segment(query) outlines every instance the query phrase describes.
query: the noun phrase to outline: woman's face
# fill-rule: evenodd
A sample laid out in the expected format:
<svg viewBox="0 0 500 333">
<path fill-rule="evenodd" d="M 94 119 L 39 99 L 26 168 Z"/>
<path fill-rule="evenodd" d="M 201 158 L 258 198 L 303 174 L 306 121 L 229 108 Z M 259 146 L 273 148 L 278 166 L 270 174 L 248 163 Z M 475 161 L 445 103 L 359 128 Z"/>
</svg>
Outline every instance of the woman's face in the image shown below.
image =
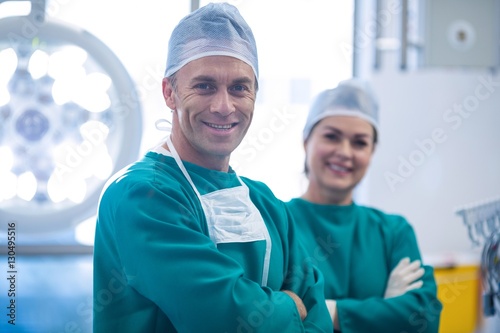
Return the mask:
<svg viewBox="0 0 500 333">
<path fill-rule="evenodd" d="M 338 199 L 338 204 L 346 204 L 351 202 L 353 189 L 361 180 L 365 174 L 374 151 L 374 129 L 370 123 L 360 118 L 351 116 L 330 116 L 320 121 L 313 129 L 309 137 L 304 144 L 306 153 L 306 167 L 308 171 L 309 185 L 308 192 L 318 199 L 314 201 L 330 201 L 320 199 L 325 197 Z"/>
</svg>

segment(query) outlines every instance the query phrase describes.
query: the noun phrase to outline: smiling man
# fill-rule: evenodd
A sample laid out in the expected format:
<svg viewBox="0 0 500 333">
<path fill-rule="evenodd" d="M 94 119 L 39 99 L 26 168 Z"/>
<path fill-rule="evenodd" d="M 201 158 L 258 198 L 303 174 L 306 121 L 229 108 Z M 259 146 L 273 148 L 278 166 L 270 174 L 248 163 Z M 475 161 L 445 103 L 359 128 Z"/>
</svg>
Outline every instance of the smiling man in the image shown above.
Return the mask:
<svg viewBox="0 0 500 333">
<path fill-rule="evenodd" d="M 170 38 L 166 73 L 162 85 L 165 102 L 172 111 L 172 132 L 165 142 L 146 154 L 144 158 L 125 169 L 109 181 L 100 201 L 94 251 L 94 332 L 326 332 L 332 332 L 333 328 L 324 299 L 322 277 L 297 246 L 290 217 L 285 207 L 264 184 L 238 176 L 229 165 L 231 153 L 241 142 L 251 124 L 258 85 L 258 67 L 256 45 L 251 31 L 235 7 L 227 4 L 209 4 L 181 20 Z"/>
<path fill-rule="evenodd" d="M 183 160 L 191 162 L 207 168 L 223 171 L 228 171 L 230 154 L 241 142 L 251 123 L 256 95 L 256 79 L 250 65 L 236 58 L 227 56 L 207 56 L 188 63 L 175 74 L 175 85 L 171 84 L 172 78 L 165 78 L 163 82 L 163 91 L 167 106 L 174 111 L 173 115 L 172 140 L 178 147 L 178 151 Z"/>
</svg>

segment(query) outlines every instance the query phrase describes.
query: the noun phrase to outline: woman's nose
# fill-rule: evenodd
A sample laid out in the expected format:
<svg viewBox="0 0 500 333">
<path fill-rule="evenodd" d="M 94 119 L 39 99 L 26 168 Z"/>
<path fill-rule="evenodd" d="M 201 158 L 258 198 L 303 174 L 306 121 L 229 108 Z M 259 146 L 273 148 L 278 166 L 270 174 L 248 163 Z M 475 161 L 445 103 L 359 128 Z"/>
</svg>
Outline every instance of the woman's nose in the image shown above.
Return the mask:
<svg viewBox="0 0 500 333">
<path fill-rule="evenodd" d="M 344 139 L 339 142 L 339 143 L 336 150 L 337 155 L 347 158 L 352 156 L 352 148 L 350 143 L 349 140 Z"/>
</svg>

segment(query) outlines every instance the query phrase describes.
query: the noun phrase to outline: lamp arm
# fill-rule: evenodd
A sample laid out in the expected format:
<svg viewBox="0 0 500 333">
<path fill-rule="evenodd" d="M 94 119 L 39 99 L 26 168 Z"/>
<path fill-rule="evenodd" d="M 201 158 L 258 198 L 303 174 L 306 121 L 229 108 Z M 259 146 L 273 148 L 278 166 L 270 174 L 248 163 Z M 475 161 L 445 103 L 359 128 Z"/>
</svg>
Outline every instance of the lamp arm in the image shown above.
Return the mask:
<svg viewBox="0 0 500 333">
<path fill-rule="evenodd" d="M 29 0 L 31 4 L 31 10 L 29 16 L 31 19 L 39 23 L 43 23 L 45 20 L 45 18 L 46 0 Z M 0 4 L 6 2 L 10 1 L 13 2 L 20 2 L 23 0 L 0 0 Z"/>
</svg>

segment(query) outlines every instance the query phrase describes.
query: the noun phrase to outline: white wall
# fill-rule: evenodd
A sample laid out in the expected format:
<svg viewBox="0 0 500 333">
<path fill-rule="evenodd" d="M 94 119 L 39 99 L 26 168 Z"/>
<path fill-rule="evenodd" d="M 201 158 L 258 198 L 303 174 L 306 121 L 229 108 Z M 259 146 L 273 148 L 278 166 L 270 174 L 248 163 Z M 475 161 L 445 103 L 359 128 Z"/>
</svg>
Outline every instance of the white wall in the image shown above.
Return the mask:
<svg viewBox="0 0 500 333">
<path fill-rule="evenodd" d="M 400 213 L 406 216 L 416 229 L 422 251 L 428 254 L 459 252 L 467 252 L 473 248 L 465 226 L 455 211 L 465 205 L 500 196 L 500 77 L 485 70 L 443 69 L 424 69 L 410 73 L 392 72 L 374 73 L 372 80 L 381 104 L 380 143 L 371 167 L 368 195 L 370 203 L 388 211 Z"/>
<path fill-rule="evenodd" d="M 474 247 L 462 219 L 456 214 L 456 210 L 470 204 L 500 197 L 500 75 L 486 68 L 460 67 L 425 67 L 418 63 L 418 52 L 413 48 L 409 48 L 408 70 L 401 70 L 401 24 L 402 3 L 396 0 L 383 0 L 377 14 L 374 2 L 359 0 L 355 40 L 356 75 L 371 81 L 380 103 L 380 141 L 362 191 L 362 201 L 387 211 L 404 215 L 415 228 L 423 255 L 462 259 L 463 254 L 469 254 L 477 262 L 481 247 Z M 424 36 L 426 13 L 421 5 L 427 2 L 411 1 L 409 9 L 409 39 L 419 40 L 425 53 L 426 39 L 419 39 L 414 36 Z M 376 56 L 375 45 L 384 46 L 379 48 L 378 67 L 374 67 Z M 386 43 L 376 43 L 376 38 L 382 38 Z M 457 20 L 461 18 L 460 13 L 456 13 Z"/>
<path fill-rule="evenodd" d="M 407 71 L 400 71 L 401 50 L 398 45 L 401 34 L 401 0 L 381 0 L 382 20 L 377 20 L 372 1 L 359 0 L 359 19 L 355 39 L 359 43 L 356 48 L 357 74 L 371 81 L 380 101 L 380 140 L 367 179 L 361 190 L 363 202 L 393 213 L 404 215 L 415 229 L 421 250 L 427 263 L 436 264 L 454 263 L 461 264 L 479 263 L 482 246 L 474 246 L 469 237 L 467 227 L 456 213 L 457 209 L 487 200 L 500 198 L 500 75 L 486 69 L 458 68 L 418 68 L 414 62 Z M 484 318 L 479 311 L 483 324 L 476 332 L 489 333 L 498 332 L 500 327 L 500 316 Z M 387 38 L 386 48 L 380 51 L 379 67 L 374 69 L 376 31 L 372 28 L 377 25 L 381 28 L 379 37 Z M 415 29 L 409 33 L 418 35 L 418 24 L 415 13 L 418 6 L 426 1 L 409 1 L 413 5 L 410 26 Z M 490 41 L 498 46 L 498 41 Z"/>
</svg>

